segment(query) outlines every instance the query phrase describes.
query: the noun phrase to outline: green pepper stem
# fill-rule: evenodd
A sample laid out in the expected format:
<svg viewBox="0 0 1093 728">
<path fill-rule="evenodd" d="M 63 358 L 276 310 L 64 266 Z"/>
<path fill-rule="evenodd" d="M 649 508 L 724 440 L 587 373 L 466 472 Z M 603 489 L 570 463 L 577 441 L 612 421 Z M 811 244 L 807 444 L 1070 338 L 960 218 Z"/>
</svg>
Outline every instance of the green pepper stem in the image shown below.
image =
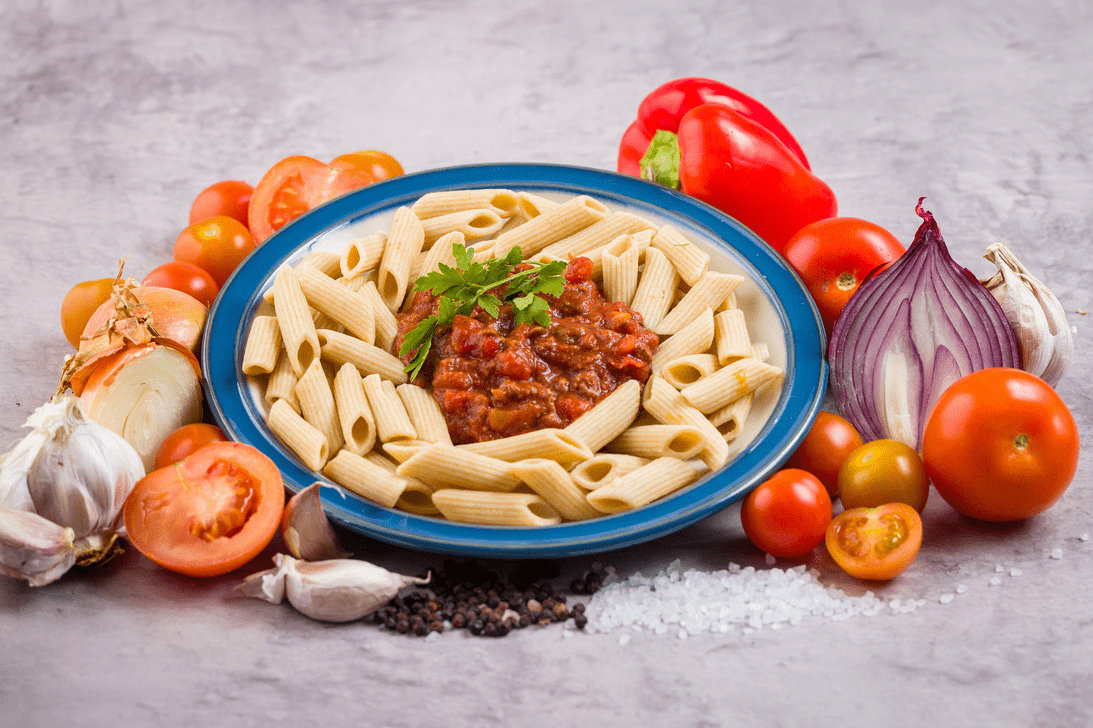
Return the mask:
<svg viewBox="0 0 1093 728">
<path fill-rule="evenodd" d="M 641 173 L 643 178 L 673 189 L 681 189 L 679 172 L 680 164 L 680 153 L 677 134 L 663 130 L 658 130 L 654 135 L 640 162 Z"/>
</svg>

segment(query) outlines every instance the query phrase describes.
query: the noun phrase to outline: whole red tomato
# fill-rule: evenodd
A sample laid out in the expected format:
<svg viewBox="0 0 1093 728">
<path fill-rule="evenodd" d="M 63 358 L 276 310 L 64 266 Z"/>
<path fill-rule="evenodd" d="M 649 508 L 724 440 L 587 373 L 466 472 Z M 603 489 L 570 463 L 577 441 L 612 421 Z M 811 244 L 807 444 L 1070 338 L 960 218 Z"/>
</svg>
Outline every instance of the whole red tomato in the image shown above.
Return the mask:
<svg viewBox="0 0 1093 728">
<path fill-rule="evenodd" d="M 887 230 L 871 222 L 851 217 L 833 217 L 808 224 L 796 232 L 782 250 L 782 254 L 802 279 L 816 303 L 829 337 L 836 319 L 851 296 L 871 273 L 878 272 L 903 254 L 904 246 Z"/>
<path fill-rule="evenodd" d="M 839 494 L 839 470 L 850 454 L 863 444 L 863 439 L 851 423 L 838 415 L 825 411 L 821 411 L 804 439 L 786 463 L 784 467 L 804 470 L 816 476 L 832 498 Z"/>
<path fill-rule="evenodd" d="M 191 224 L 179 234 L 174 247 L 174 260 L 194 264 L 208 273 L 221 289 L 235 269 L 256 247 L 255 240 L 245 225 L 231 217 L 220 215 Z"/>
<path fill-rule="evenodd" d="M 742 524 L 749 541 L 768 554 L 784 558 L 798 558 L 808 554 L 824 541 L 826 530 L 832 518 L 832 503 L 822 483 L 812 474 L 796 469 L 785 469 L 778 472 L 750 493 L 744 500 L 741 511 Z"/>
<path fill-rule="evenodd" d="M 231 217 L 247 226 L 249 204 L 254 188 L 246 181 L 226 180 L 211 185 L 199 193 L 192 204 L 189 216 L 189 223 L 193 224 L 220 215 Z"/>
<path fill-rule="evenodd" d="M 219 292 L 219 285 L 208 272 L 189 262 L 174 260 L 159 266 L 148 273 L 142 281 L 142 285 L 169 288 L 187 293 L 203 303 L 207 307 L 211 306 Z"/>
<path fill-rule="evenodd" d="M 1075 420 L 1054 389 L 1034 375 L 1012 368 L 989 368 L 969 374 L 953 383 L 940 395 L 928 418 L 923 435 L 922 454 L 927 474 L 940 495 L 961 514 L 988 521 L 1017 521 L 1043 512 L 1062 495 L 1075 475 L 1079 453 L 1079 437 Z"/>
</svg>

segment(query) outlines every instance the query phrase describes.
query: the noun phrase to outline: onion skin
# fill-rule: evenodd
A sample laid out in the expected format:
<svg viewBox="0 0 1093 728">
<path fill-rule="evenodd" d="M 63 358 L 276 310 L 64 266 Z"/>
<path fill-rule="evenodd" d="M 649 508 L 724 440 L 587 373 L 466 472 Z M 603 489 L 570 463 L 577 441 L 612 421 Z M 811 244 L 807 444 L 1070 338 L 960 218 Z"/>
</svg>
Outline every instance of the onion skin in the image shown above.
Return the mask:
<svg viewBox="0 0 1093 728">
<path fill-rule="evenodd" d="M 972 273 L 952 260 L 932 214 L 923 210 L 921 197 L 915 211 L 924 219 L 910 248 L 888 268 L 860 286 L 834 324 L 829 352 L 832 392 L 840 413 L 855 426 L 866 442 L 878 439 L 894 439 L 918 449 L 928 414 L 937 398 L 948 385 L 971 372 L 990 367 L 1018 367 L 1020 362 L 1016 339 L 999 303 Z"/>
<path fill-rule="evenodd" d="M 184 292 L 162 287 L 150 286 L 139 286 L 134 289 L 134 295 L 151 310 L 152 322 L 160 336 L 171 339 L 181 344 L 192 352 L 197 352 L 207 315 L 207 308 L 198 300 Z M 85 340 L 90 339 L 116 312 L 114 300 L 107 300 L 93 313 L 84 329 L 83 336 Z"/>
</svg>

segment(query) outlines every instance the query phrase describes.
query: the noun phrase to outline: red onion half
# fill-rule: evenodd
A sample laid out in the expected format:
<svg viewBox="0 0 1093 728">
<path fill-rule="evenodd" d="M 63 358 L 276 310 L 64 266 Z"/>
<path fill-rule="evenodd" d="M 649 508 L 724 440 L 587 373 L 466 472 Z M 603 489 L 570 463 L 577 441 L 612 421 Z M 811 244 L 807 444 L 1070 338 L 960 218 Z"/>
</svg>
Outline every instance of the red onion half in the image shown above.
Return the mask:
<svg viewBox="0 0 1093 728">
<path fill-rule="evenodd" d="M 922 210 L 921 197 L 915 211 L 924 219 L 910 248 L 894 264 L 859 287 L 835 322 L 829 352 L 832 391 L 841 414 L 853 424 L 866 441 L 885 438 L 899 440 L 917 449 L 927 417 L 937 397 L 955 380 L 974 371 L 992 367 L 1020 367 L 1017 343 L 1001 306 L 972 273 L 952 260 L 931 212 Z"/>
</svg>

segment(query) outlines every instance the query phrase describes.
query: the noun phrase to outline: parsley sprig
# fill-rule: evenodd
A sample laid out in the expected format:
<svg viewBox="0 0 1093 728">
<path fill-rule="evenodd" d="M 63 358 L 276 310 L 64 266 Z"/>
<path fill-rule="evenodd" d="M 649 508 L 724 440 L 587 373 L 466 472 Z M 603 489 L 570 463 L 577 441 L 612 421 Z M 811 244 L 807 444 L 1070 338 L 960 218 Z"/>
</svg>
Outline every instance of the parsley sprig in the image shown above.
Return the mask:
<svg viewBox="0 0 1093 728">
<path fill-rule="evenodd" d="M 427 291 L 437 297 L 438 304 L 436 313 L 422 320 L 404 336 L 399 352 L 400 357 L 415 353 L 405 369 L 411 380 L 417 377 L 427 358 L 436 328 L 452 323 L 456 315 L 470 316 L 478 305 L 490 316 L 496 318 L 502 306 L 511 302 L 514 324 L 534 323 L 544 326 L 550 325 L 549 304 L 543 296 L 559 296 L 564 288 L 565 261 L 540 262 L 523 260 L 520 248 L 515 246 L 503 257 L 479 262 L 473 261 L 474 252 L 462 244 L 454 244 L 452 248 L 456 264 L 455 268 L 440 262 L 438 269 L 418 278 L 415 282 L 416 289 Z M 523 263 L 531 268 L 517 272 L 512 271 Z M 501 295 L 495 295 L 496 290 L 506 285 Z"/>
</svg>

